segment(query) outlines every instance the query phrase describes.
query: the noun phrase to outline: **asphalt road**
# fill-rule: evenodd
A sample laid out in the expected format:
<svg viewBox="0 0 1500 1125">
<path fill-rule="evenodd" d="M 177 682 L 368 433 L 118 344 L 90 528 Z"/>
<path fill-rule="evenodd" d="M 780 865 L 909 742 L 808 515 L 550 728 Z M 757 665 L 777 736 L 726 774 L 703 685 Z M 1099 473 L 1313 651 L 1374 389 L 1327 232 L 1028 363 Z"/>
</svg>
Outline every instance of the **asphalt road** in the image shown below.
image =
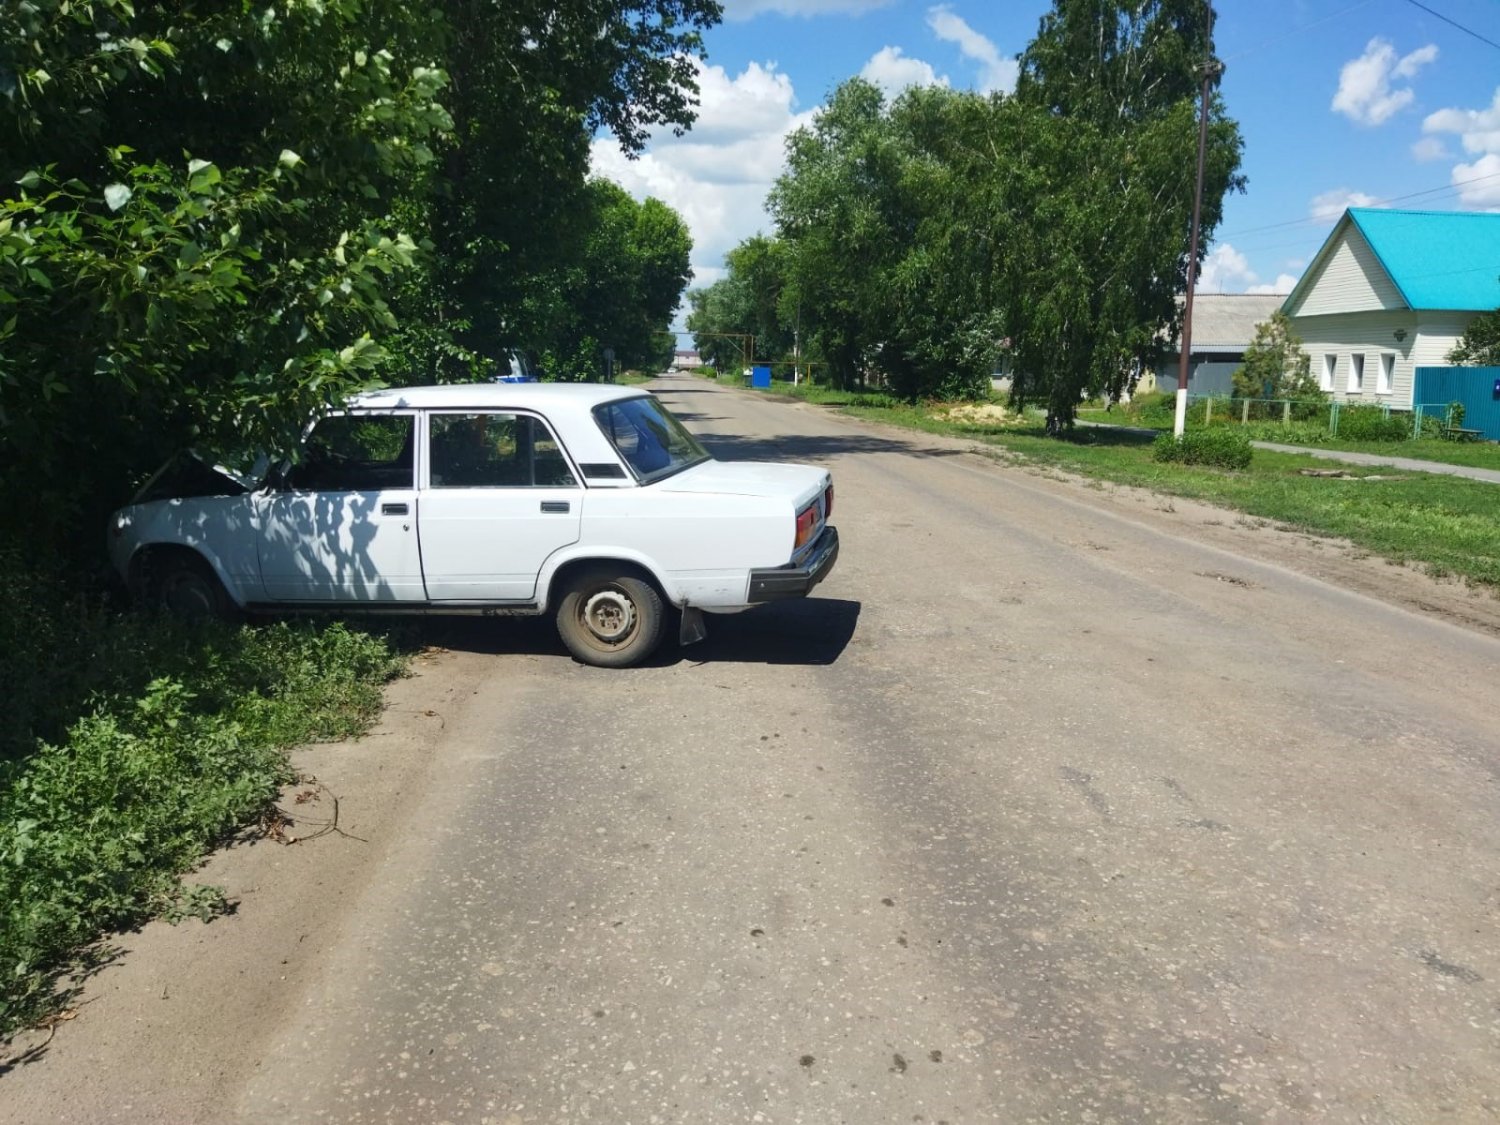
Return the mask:
<svg viewBox="0 0 1500 1125">
<path fill-rule="evenodd" d="M 628 673 L 582 668 L 539 626 L 481 623 L 447 627 L 444 653 L 403 684 L 392 723 L 429 723 L 425 755 L 360 831 L 372 844 L 309 845 L 296 880 L 251 857 L 255 886 L 237 917 L 144 944 L 39 1061 L 0 1077 L 0 1119 L 102 1120 L 794 1123 L 1489 1120 L 1500 1113 L 1500 731 L 1500 638 L 1390 605 L 1181 527 L 1149 506 L 982 459 L 953 444 L 850 424 L 814 410 L 678 378 L 661 393 L 718 454 L 817 461 L 833 468 L 843 557 L 815 598 L 709 622 L 709 641 Z M 223 1021 L 166 1019 L 164 975 L 191 961 L 182 988 L 218 989 Z M 349 863 L 347 880 L 293 889 L 326 864 Z M 235 945 L 234 928 L 260 926 L 260 946 Z M 233 1015 L 241 991 L 258 989 L 261 1006 Z"/>
</svg>

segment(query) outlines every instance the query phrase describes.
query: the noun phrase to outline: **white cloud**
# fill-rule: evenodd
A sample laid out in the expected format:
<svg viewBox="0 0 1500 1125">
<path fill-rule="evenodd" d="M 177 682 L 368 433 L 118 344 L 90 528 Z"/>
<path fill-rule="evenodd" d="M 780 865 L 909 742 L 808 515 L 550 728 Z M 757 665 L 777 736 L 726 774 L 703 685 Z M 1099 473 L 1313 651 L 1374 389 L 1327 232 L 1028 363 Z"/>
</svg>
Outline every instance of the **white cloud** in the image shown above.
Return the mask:
<svg viewBox="0 0 1500 1125">
<path fill-rule="evenodd" d="M 740 21 L 752 19 L 762 14 L 773 13 L 788 16 L 810 17 L 829 14 L 862 14 L 869 11 L 888 6 L 894 0 L 724 0 L 725 19 Z"/>
<path fill-rule="evenodd" d="M 860 72 L 860 76 L 880 87 L 888 96 L 894 96 L 909 86 L 949 86 L 949 79 L 945 76 L 939 76 L 931 65 L 924 61 L 905 55 L 900 47 L 888 46 L 883 48 L 867 62 Z"/>
<path fill-rule="evenodd" d="M 1262 283 L 1245 255 L 1226 242 L 1217 245 L 1205 257 L 1199 272 L 1195 289 L 1196 293 L 1237 293 L 1266 294 L 1289 293 L 1298 278 L 1288 273 L 1280 273 L 1272 283 Z"/>
<path fill-rule="evenodd" d="M 1018 62 L 1013 58 L 1003 57 L 992 41 L 972 28 L 969 24 L 944 4 L 928 10 L 927 25 L 940 40 L 955 43 L 963 56 L 978 63 L 980 67 L 980 88 L 983 93 L 999 92 L 1008 94 L 1014 90 L 1018 74 Z"/>
<path fill-rule="evenodd" d="M 1424 134 L 1449 133 L 1460 135 L 1464 150 L 1472 154 L 1500 153 L 1500 88 L 1497 88 L 1492 104 L 1488 108 L 1479 110 L 1443 109 L 1429 115 L 1423 122 Z"/>
<path fill-rule="evenodd" d="M 763 207 L 767 194 L 784 167 L 784 143 L 789 132 L 813 119 L 813 111 L 798 112 L 791 80 L 772 66 L 751 62 L 741 74 L 731 76 L 721 67 L 698 64 L 700 99 L 698 121 L 682 138 L 663 132 L 653 137 L 646 151 L 634 161 L 626 158 L 611 137 L 596 138 L 591 151 L 593 171 L 618 183 L 636 197 L 655 196 L 679 212 L 692 233 L 694 284 L 708 284 L 722 275 L 723 255 L 740 241 L 771 226 Z"/>
<path fill-rule="evenodd" d="M 1496 89 L 1492 103 L 1487 108 L 1475 110 L 1448 108 L 1430 114 L 1423 122 L 1424 137 L 1418 144 L 1431 144 L 1442 148 L 1442 141 L 1432 134 L 1450 133 L 1459 136 L 1464 151 L 1479 157 L 1471 163 L 1459 163 L 1451 170 L 1451 182 L 1458 189 L 1460 202 L 1471 207 L 1500 210 L 1500 88 Z"/>
<path fill-rule="evenodd" d="M 1458 188 L 1461 202 L 1472 207 L 1500 211 L 1500 153 L 1490 153 L 1469 164 L 1457 164 L 1452 171 L 1452 181 Z"/>
<path fill-rule="evenodd" d="M 1249 294 L 1277 294 L 1284 295 L 1290 293 L 1296 284 L 1297 278 L 1287 273 L 1280 273 L 1273 283 L 1251 285 L 1244 291 Z"/>
<path fill-rule="evenodd" d="M 1338 188 L 1318 194 L 1310 201 L 1309 214 L 1316 221 L 1333 221 L 1339 219 L 1347 207 L 1366 207 L 1377 206 L 1381 203 L 1376 197 L 1346 188 Z"/>
<path fill-rule="evenodd" d="M 1370 40 L 1363 55 L 1344 64 L 1340 72 L 1339 85 L 1330 107 L 1363 125 L 1380 125 L 1413 101 L 1415 96 L 1411 87 L 1392 88 L 1392 79 L 1412 79 L 1422 67 L 1437 59 L 1438 47 L 1430 44 L 1399 58 L 1390 43 L 1377 37 Z"/>
<path fill-rule="evenodd" d="M 1413 158 L 1420 162 L 1430 162 L 1447 158 L 1450 154 L 1447 147 L 1440 138 L 1429 136 L 1424 136 L 1410 146 Z"/>
<path fill-rule="evenodd" d="M 1237 291 L 1242 286 L 1257 281 L 1257 275 L 1251 268 L 1247 258 L 1227 242 L 1216 246 L 1205 258 L 1198 273 L 1195 292 L 1219 293 Z"/>
</svg>

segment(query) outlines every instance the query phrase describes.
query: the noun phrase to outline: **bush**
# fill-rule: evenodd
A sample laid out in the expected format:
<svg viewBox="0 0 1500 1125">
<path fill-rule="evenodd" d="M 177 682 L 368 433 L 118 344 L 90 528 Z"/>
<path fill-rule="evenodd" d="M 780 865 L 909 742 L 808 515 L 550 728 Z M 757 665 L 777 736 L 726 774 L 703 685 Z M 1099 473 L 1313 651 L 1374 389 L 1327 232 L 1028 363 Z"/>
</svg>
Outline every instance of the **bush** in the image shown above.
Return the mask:
<svg viewBox="0 0 1500 1125">
<path fill-rule="evenodd" d="M 1160 462 L 1211 466 L 1232 469 L 1244 469 L 1251 463 L 1252 451 L 1249 438 L 1239 429 L 1226 427 L 1186 431 L 1180 440 L 1168 432 L 1157 437 L 1152 448 L 1153 459 Z"/>
<path fill-rule="evenodd" d="M 278 624 L 262 628 L 187 627 L 165 620 L 113 612 L 103 600 L 71 596 L 2 558 L 0 568 L 16 596 L 0 604 L 0 666 L 12 695 L 0 715 L 0 1039 L 41 1016 L 56 1002 L 55 980 L 75 963 L 75 951 L 109 930 L 184 906 L 177 877 L 228 831 L 254 817 L 290 775 L 285 750 L 298 742 L 344 736 L 363 728 L 379 708 L 381 683 L 401 667 L 384 640 L 336 625 Z M 212 896 L 187 896 L 189 910 L 200 911 Z"/>
<path fill-rule="evenodd" d="M 1396 442 L 1408 439 L 1412 431 L 1411 419 L 1396 415 L 1387 415 L 1382 408 L 1369 406 L 1355 406 L 1342 408 L 1339 415 L 1338 437 L 1345 440 L 1383 442 Z"/>
<path fill-rule="evenodd" d="M 1126 415 L 1131 419 L 1145 425 L 1159 425 L 1173 422 L 1175 413 L 1175 394 L 1163 391 L 1149 391 L 1134 396 L 1124 408 Z"/>
</svg>

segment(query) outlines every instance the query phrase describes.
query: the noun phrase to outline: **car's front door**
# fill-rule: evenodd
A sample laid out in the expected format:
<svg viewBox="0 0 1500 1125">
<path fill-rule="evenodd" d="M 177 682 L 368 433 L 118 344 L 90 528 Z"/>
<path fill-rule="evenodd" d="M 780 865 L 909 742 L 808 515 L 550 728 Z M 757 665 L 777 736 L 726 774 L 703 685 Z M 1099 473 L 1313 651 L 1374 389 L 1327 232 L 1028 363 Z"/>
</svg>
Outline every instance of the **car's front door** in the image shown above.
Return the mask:
<svg viewBox="0 0 1500 1125">
<path fill-rule="evenodd" d="M 476 411 L 433 413 L 428 418 L 428 474 L 420 502 L 419 529 L 423 569 L 428 597 L 435 602 L 470 601 L 534 601 L 539 570 L 549 555 L 579 539 L 584 490 L 555 437 L 539 417 L 514 412 Z"/>
<path fill-rule="evenodd" d="M 411 413 L 333 415 L 319 421 L 309 436 L 303 460 L 287 474 L 283 487 L 258 495 L 260 571 L 268 599 L 280 602 L 391 602 L 425 600 L 416 523 L 416 461 L 417 417 Z"/>
</svg>

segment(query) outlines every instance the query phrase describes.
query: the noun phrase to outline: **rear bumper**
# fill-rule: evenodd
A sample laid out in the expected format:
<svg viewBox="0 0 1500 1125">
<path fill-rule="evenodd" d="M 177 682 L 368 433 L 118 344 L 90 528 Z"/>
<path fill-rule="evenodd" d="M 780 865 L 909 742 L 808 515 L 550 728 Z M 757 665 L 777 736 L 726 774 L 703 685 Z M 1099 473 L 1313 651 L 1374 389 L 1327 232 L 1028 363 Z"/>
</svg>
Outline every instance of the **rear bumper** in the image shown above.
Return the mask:
<svg viewBox="0 0 1500 1125">
<path fill-rule="evenodd" d="M 789 598 L 806 596 L 831 570 L 838 557 L 839 541 L 836 527 L 827 526 L 817 540 L 807 562 L 801 565 L 788 564 L 782 567 L 751 570 L 749 579 L 748 600 L 752 604 Z"/>
</svg>

